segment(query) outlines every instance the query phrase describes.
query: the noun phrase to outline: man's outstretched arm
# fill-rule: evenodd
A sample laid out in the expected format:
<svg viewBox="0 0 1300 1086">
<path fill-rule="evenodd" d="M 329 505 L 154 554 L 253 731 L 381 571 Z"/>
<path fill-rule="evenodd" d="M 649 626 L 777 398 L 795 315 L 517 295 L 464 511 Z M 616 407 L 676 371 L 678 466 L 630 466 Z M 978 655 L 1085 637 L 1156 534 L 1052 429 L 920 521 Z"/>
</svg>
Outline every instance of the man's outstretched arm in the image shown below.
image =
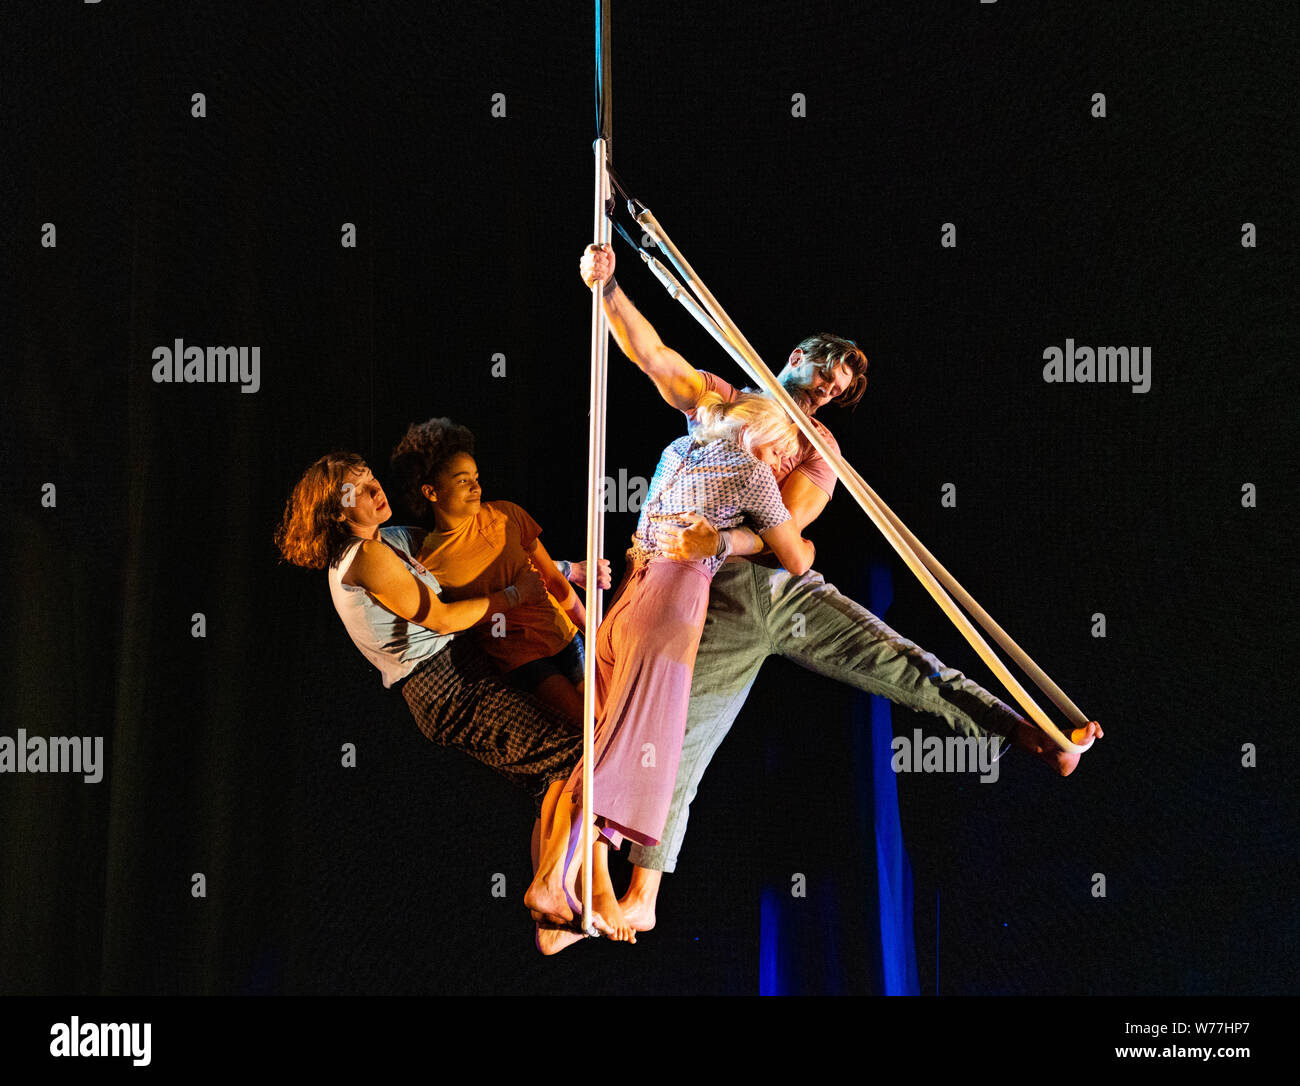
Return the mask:
<svg viewBox="0 0 1300 1086">
<path fill-rule="evenodd" d="M 580 267 L 582 277 L 589 290 L 596 281 L 604 284 L 603 301 L 611 332 L 623 353 L 653 381 L 663 399 L 671 406 L 685 412 L 693 411 L 705 390 L 705 378 L 678 353 L 665 345 L 654 328 L 636 308 L 614 280 L 615 258 L 612 246 L 592 246 L 584 252 Z"/>
</svg>

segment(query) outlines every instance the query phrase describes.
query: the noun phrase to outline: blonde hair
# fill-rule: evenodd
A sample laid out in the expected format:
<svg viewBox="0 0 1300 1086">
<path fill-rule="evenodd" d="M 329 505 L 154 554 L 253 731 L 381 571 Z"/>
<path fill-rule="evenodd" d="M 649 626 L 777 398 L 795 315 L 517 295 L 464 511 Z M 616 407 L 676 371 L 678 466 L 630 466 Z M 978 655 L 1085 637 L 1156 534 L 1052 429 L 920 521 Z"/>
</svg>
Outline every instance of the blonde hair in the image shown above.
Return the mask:
<svg viewBox="0 0 1300 1086">
<path fill-rule="evenodd" d="M 734 401 L 726 402 L 720 394 L 711 391 L 704 394 L 694 410 L 697 423 L 692 435 L 699 443 L 722 439 L 739 445 L 752 455 L 756 456 L 755 447 L 770 444 L 783 459 L 797 455 L 799 445 L 797 428 L 776 401 L 764 395 L 753 393 L 739 393 Z"/>
</svg>

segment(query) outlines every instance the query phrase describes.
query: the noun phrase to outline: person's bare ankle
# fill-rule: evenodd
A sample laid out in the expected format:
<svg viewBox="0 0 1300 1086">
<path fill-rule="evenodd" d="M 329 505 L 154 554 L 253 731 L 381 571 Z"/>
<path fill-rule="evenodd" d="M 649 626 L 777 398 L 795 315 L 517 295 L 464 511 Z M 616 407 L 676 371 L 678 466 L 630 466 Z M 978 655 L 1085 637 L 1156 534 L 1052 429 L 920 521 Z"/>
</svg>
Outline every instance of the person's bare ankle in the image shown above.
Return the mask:
<svg viewBox="0 0 1300 1086">
<path fill-rule="evenodd" d="M 626 892 L 619 902 L 624 917 L 634 930 L 644 932 L 652 930 L 656 922 L 656 902 L 660 878 L 648 876 L 639 868 L 634 868 L 634 876 Z"/>
</svg>

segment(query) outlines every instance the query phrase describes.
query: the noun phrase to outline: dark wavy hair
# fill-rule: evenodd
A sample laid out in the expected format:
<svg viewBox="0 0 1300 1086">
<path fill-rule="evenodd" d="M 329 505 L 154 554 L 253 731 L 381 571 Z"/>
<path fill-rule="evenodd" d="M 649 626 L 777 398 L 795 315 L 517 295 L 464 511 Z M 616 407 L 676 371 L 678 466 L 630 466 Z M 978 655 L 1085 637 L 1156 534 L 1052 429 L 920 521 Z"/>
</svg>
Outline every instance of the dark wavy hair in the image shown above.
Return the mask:
<svg viewBox="0 0 1300 1086">
<path fill-rule="evenodd" d="M 436 485 L 437 478 L 457 454 L 464 453 L 474 455 L 474 436 L 470 430 L 444 417 L 410 424 L 405 435 L 394 449 L 391 458 L 392 479 L 396 492 L 409 513 L 419 520 L 428 520 L 430 504 L 421 492 L 425 484 Z"/>
<path fill-rule="evenodd" d="M 352 537 L 351 530 L 341 521 L 343 486 L 352 472 L 367 470 L 367 463 L 358 453 L 336 451 L 321 457 L 308 467 L 289 495 L 281 520 L 274 534 L 274 541 L 284 560 L 307 569 L 323 569 L 334 562 Z"/>
<path fill-rule="evenodd" d="M 827 333 L 819 333 L 802 340 L 795 348 L 804 352 L 803 365 L 790 369 L 796 381 L 802 387 L 811 379 L 813 369 L 818 369 L 827 380 L 833 379 L 833 372 L 838 364 L 844 363 L 854 375 L 848 386 L 833 402 L 839 406 L 848 407 L 856 406 L 866 392 L 869 361 L 866 354 L 853 340 Z"/>
</svg>

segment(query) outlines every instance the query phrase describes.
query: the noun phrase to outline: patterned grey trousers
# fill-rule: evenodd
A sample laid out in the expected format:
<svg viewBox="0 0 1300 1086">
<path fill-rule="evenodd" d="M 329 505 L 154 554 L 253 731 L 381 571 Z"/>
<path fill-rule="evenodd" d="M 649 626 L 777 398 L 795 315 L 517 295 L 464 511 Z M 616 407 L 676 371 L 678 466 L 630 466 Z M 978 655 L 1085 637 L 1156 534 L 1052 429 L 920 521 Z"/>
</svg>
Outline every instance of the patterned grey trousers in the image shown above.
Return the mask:
<svg viewBox="0 0 1300 1086">
<path fill-rule="evenodd" d="M 445 648 L 419 664 L 400 687 L 420 731 L 432 742 L 463 751 L 532 795 L 537 806 L 551 783 L 566 780 L 582 755 L 582 725 L 523 692 L 503 684 L 481 649 L 468 638 L 455 638 Z"/>
<path fill-rule="evenodd" d="M 846 597 L 814 571 L 796 578 L 769 558 L 726 562 L 713 579 L 705 625 L 695 662 L 687 720 L 672 803 L 660 843 L 653 847 L 632 846 L 629 856 L 635 865 L 667 872 L 674 871 L 689 816 L 689 808 L 707 766 L 737 716 L 766 657 L 778 654 L 812 671 L 917 710 L 936 714 L 955 730 L 969 736 L 1009 735 L 1022 717 L 992 694 L 901 636 L 860 605 Z"/>
</svg>

